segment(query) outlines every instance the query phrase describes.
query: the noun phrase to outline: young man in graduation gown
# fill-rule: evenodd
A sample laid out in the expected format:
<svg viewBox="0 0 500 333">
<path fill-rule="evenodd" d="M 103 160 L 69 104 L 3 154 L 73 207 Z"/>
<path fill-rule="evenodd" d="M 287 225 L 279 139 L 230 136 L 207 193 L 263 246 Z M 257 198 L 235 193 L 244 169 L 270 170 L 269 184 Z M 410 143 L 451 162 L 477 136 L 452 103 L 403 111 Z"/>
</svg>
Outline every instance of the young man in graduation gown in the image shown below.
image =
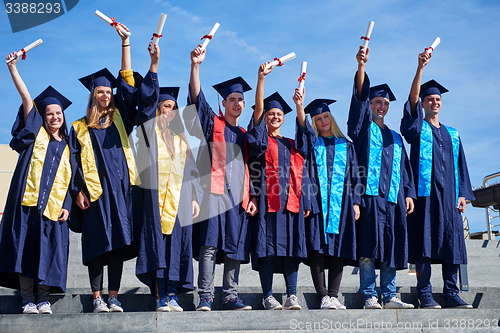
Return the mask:
<svg viewBox="0 0 500 333">
<path fill-rule="evenodd" d="M 360 289 L 364 296 L 366 309 L 380 309 L 375 284 L 376 280 L 375 267 L 380 266 L 380 283 L 384 308 L 397 309 L 413 308 L 412 304 L 403 303 L 396 295 L 396 270 L 407 268 L 407 243 L 406 216 L 413 211 L 415 194 L 410 164 L 400 135 L 387 127 L 384 122 L 391 101 L 396 100 L 388 85 L 384 84 L 369 88 L 370 82 L 365 70 L 368 59 L 369 50 L 361 46 L 357 54 L 358 70 L 356 74 L 348 121 L 348 133 L 354 143 L 362 180 L 365 191 L 362 197 L 360 217 L 357 222 L 357 246 L 360 274 Z"/>
<path fill-rule="evenodd" d="M 444 307 L 451 308 L 473 308 L 458 296 L 457 277 L 459 265 L 467 263 L 467 258 L 461 213 L 466 209 L 466 199 L 474 200 L 464 152 L 458 131 L 439 122 L 439 115 L 442 104 L 441 94 L 449 91 L 432 79 L 420 86 L 424 68 L 430 60 L 432 54 L 425 51 L 418 56 L 418 67 L 411 88 L 409 98 L 405 105 L 400 131 L 411 146 L 410 158 L 415 177 L 417 196 L 416 211 L 408 221 L 409 235 L 409 262 L 415 262 L 417 271 L 417 288 L 421 308 L 441 308 L 432 296 L 431 275 L 431 263 L 442 263 Z"/>
<path fill-rule="evenodd" d="M 191 67 L 188 104 L 195 106 L 195 110 L 185 111 L 183 115 L 187 131 L 207 144 L 201 146 L 198 154 L 197 161 L 204 193 L 199 221 L 194 227 L 194 255 L 199 261 L 198 293 L 200 297 L 200 302 L 196 310 L 201 311 L 211 311 L 214 295 L 214 279 L 216 263 L 224 263 L 223 285 L 223 309 L 232 310 L 249 310 L 253 307 L 244 304 L 238 296 L 237 287 L 241 262 L 249 262 L 248 214 L 256 215 L 256 198 L 250 199 L 250 182 L 244 138 L 244 129 L 238 126 L 238 120 L 245 106 L 243 93 L 252 89 L 240 76 L 214 86 L 223 99 L 224 114 L 216 115 L 206 100 L 201 87 L 199 72 L 206 53 L 199 45 L 191 54 Z"/>
</svg>

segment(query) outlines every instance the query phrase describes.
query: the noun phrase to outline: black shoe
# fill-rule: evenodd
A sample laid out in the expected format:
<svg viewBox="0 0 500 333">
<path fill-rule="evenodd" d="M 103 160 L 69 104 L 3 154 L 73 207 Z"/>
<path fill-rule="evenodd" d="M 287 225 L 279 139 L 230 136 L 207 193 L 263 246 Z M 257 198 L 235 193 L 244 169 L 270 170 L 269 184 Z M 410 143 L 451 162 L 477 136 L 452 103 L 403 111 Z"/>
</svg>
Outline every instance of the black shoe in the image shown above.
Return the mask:
<svg viewBox="0 0 500 333">
<path fill-rule="evenodd" d="M 444 296 L 445 300 L 445 303 L 444 308 L 455 308 L 472 309 L 473 307 L 472 305 L 468 304 L 464 301 L 456 294 L 452 295 L 446 295 Z"/>
</svg>

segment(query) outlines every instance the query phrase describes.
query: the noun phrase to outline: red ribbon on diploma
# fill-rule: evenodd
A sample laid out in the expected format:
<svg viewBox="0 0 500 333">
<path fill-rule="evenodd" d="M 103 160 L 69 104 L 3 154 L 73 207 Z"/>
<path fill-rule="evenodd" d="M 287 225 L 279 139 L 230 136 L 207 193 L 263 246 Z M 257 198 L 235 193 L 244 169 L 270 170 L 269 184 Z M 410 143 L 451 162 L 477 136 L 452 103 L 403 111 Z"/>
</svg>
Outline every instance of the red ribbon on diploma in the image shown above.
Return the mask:
<svg viewBox="0 0 500 333">
<path fill-rule="evenodd" d="M 278 58 L 276 58 L 272 59 L 278 62 L 278 65 L 276 66 L 282 66 L 283 65 L 282 61 Z"/>
<path fill-rule="evenodd" d="M 213 36 L 211 35 L 205 35 L 199 40 L 202 40 L 206 38 L 210 40 L 211 40 Z"/>
<path fill-rule="evenodd" d="M 118 25 L 119 23 L 115 21 L 115 18 L 113 17 L 109 18 L 113 21 L 109 24 L 112 26 L 116 28 L 117 29 L 118 29 Z"/>
<path fill-rule="evenodd" d="M 22 55 L 22 60 L 25 60 L 26 58 L 26 51 L 24 49 L 24 48 L 20 50 L 23 54 Z"/>
<path fill-rule="evenodd" d="M 428 51 L 429 50 L 433 51 L 434 49 L 432 47 L 428 47 L 424 49 L 424 51 Z"/>
<path fill-rule="evenodd" d="M 153 37 L 151 39 L 152 41 L 155 37 L 160 38 L 163 36 L 161 34 L 159 35 L 155 33 L 153 33 Z"/>
<path fill-rule="evenodd" d="M 369 41 L 371 39 L 368 37 L 362 36 L 359 38 L 365 40 Z"/>
<path fill-rule="evenodd" d="M 304 71 L 301 76 L 298 78 L 298 82 L 301 82 L 305 80 L 306 74 Z"/>
</svg>

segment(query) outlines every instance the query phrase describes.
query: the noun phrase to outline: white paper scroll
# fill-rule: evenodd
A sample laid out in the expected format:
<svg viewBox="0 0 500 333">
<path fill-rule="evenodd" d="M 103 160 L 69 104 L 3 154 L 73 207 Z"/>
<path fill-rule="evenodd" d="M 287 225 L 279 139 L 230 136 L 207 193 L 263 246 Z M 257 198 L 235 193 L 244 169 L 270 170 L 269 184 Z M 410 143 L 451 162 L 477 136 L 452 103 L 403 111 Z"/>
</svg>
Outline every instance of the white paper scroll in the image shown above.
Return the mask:
<svg viewBox="0 0 500 333">
<path fill-rule="evenodd" d="M 435 48 L 439 45 L 441 40 L 440 41 L 440 37 L 436 37 L 436 38 L 433 43 L 432 43 L 430 47 L 426 48 L 425 51 L 429 52 L 427 53 L 432 53 Z"/>
<path fill-rule="evenodd" d="M 159 40 L 162 35 L 163 28 L 167 17 L 167 15 L 161 12 L 157 27 L 152 39 L 152 45 L 150 49 L 150 53 L 153 54 L 154 54 L 155 50 L 153 45 L 158 45 Z"/>
<path fill-rule="evenodd" d="M 307 65 L 307 62 L 302 62 L 301 66 L 300 75 L 298 79 L 299 83 L 299 85 L 298 87 L 300 92 L 303 94 L 303 92 L 305 81 Z"/>
<path fill-rule="evenodd" d="M 95 13 L 95 15 L 102 19 L 104 21 L 113 26 L 116 26 L 121 32 L 127 36 L 131 36 L 131 32 L 127 31 L 117 24 L 114 20 L 110 18 L 98 10 L 96 10 Z"/>
<path fill-rule="evenodd" d="M 266 68 L 270 68 L 272 66 L 281 66 L 283 63 L 295 58 L 296 56 L 297 55 L 293 52 L 290 53 L 278 59 L 276 58 L 271 62 L 267 64 Z"/>
<path fill-rule="evenodd" d="M 363 45 L 365 49 L 369 46 L 368 45 L 370 39 L 374 24 L 374 21 L 369 21 L 366 33 L 366 35 L 361 37 L 361 39 L 364 39 L 364 43 Z"/>
<path fill-rule="evenodd" d="M 8 63 L 13 60 L 20 56 L 22 56 L 29 51 L 43 43 L 43 41 L 42 39 L 38 39 L 24 48 L 17 52 L 15 56 L 11 57 L 8 57 L 10 58 L 6 60 L 6 63 Z"/>
<path fill-rule="evenodd" d="M 204 40 L 201 47 L 202 52 L 205 48 L 206 48 L 208 44 L 213 37 L 215 33 L 218 29 L 220 25 L 218 22 L 216 22 L 210 31 L 208 35 L 203 36 L 201 39 L 205 39 Z"/>
</svg>

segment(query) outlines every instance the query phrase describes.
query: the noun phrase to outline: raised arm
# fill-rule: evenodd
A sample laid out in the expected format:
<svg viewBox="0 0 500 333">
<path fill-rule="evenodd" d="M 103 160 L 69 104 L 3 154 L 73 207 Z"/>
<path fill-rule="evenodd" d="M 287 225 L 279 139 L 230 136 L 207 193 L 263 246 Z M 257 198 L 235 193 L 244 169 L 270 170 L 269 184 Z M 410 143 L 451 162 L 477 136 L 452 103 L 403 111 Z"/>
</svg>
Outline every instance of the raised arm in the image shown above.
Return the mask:
<svg viewBox="0 0 500 333">
<path fill-rule="evenodd" d="M 130 70 L 132 69 L 131 64 L 130 40 L 130 37 L 124 34 L 118 29 L 117 28 L 117 32 L 120 37 L 121 37 L 122 41 L 122 51 L 121 66 L 121 70 L 123 71 Z M 126 31 L 130 30 L 124 25 L 120 23 L 118 24 L 125 29 Z"/>
<path fill-rule="evenodd" d="M 264 63 L 259 66 L 258 74 L 258 78 L 255 97 L 255 107 L 253 115 L 254 122 L 254 126 L 259 125 L 262 119 L 263 114 L 264 110 L 264 89 L 265 79 L 266 75 L 270 73 L 274 66 L 267 68 L 268 63 Z"/>
<path fill-rule="evenodd" d="M 206 49 L 204 50 L 201 49 L 201 45 L 198 45 L 190 54 L 191 59 L 191 63 L 190 80 L 189 87 L 190 91 L 189 91 L 191 99 L 191 103 L 197 104 L 199 94 L 201 89 L 200 74 L 200 64 L 204 61 L 206 53 Z"/>
<path fill-rule="evenodd" d="M 149 71 L 153 73 L 157 73 L 158 71 L 160 55 L 160 49 L 158 45 L 153 45 L 151 42 L 148 50 L 149 52 L 149 48 L 154 47 L 155 52 L 153 54 L 149 53 L 151 61 L 150 63 L 150 67 Z"/>
<path fill-rule="evenodd" d="M 306 127 L 306 117 L 304 108 L 305 88 L 304 89 L 304 94 L 302 94 L 299 88 L 295 88 L 295 93 L 293 97 L 293 100 L 296 106 L 297 119 L 298 125 L 302 127 Z"/>
<path fill-rule="evenodd" d="M 28 115 L 33 108 L 33 104 L 31 96 L 28 90 L 17 69 L 17 62 L 19 61 L 19 57 L 15 57 L 15 59 L 7 63 L 8 68 L 14 84 L 22 100 L 23 105 L 23 109 L 24 121 L 26 122 Z M 12 57 L 16 54 L 15 52 L 8 55 L 7 58 Z"/>
<path fill-rule="evenodd" d="M 358 73 L 356 81 L 356 86 L 358 93 L 358 94 L 357 98 L 360 99 L 363 86 L 365 78 L 365 70 L 366 64 L 369 58 L 369 53 L 370 49 L 368 48 L 365 50 L 364 46 L 360 46 L 358 52 L 356 56 L 356 59 L 358 63 Z"/>
<path fill-rule="evenodd" d="M 432 57 L 432 53 L 429 53 L 425 51 L 418 55 L 418 64 L 415 76 L 413 80 L 410 92 L 409 97 L 410 106 L 412 115 L 415 116 L 416 108 L 419 98 L 421 81 L 423 73 L 424 68 L 428 63 Z"/>
</svg>

